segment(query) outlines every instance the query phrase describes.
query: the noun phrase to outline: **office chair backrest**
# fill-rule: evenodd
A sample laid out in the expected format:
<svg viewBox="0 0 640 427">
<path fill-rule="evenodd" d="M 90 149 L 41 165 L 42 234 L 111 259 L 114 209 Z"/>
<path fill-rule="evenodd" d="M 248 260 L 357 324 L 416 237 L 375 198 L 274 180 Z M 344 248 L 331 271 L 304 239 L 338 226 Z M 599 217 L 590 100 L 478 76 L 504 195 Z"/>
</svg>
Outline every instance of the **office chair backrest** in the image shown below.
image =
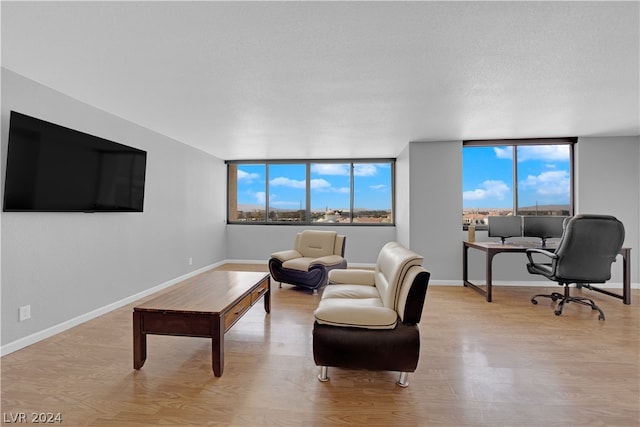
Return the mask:
<svg viewBox="0 0 640 427">
<path fill-rule="evenodd" d="M 554 262 L 554 275 L 557 279 L 575 282 L 592 283 L 603 283 L 611 278 L 611 265 L 614 261 L 622 246 L 625 233 L 623 224 L 613 216 L 605 215 L 596 215 L 582 214 L 570 218 L 567 223 L 556 253 L 558 257 Z"/>
</svg>

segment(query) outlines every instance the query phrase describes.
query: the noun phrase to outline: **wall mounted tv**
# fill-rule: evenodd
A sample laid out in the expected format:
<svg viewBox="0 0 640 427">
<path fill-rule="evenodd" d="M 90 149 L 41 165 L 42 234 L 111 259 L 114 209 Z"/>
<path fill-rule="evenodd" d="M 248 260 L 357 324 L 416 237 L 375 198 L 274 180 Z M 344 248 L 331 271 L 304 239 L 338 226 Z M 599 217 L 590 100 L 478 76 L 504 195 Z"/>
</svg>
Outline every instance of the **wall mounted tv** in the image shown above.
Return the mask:
<svg viewBox="0 0 640 427">
<path fill-rule="evenodd" d="M 10 116 L 3 210 L 7 212 L 142 212 L 145 186 L 146 151 L 134 148 L 12 111 Z"/>
</svg>

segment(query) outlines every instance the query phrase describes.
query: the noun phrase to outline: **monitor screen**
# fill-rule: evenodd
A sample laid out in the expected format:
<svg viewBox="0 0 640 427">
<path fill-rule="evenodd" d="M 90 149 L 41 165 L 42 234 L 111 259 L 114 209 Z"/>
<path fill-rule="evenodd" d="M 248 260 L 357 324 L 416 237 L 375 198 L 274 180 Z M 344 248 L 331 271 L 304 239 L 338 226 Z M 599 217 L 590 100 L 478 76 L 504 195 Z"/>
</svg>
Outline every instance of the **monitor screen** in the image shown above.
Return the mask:
<svg viewBox="0 0 640 427">
<path fill-rule="evenodd" d="M 526 237 L 537 237 L 543 240 L 542 241 L 543 245 L 546 244 L 546 240 L 550 238 L 558 238 L 562 237 L 563 231 L 563 226 L 566 216 L 523 216 L 523 235 Z"/>
<path fill-rule="evenodd" d="M 3 211 L 74 212 L 143 212 L 146 160 L 146 151 L 124 145 L 12 111 L 10 118 Z"/>
<path fill-rule="evenodd" d="M 504 243 L 506 238 L 513 237 L 518 237 L 522 235 L 521 216 L 488 216 L 488 237 L 497 237 L 501 238 L 501 242 Z"/>
</svg>

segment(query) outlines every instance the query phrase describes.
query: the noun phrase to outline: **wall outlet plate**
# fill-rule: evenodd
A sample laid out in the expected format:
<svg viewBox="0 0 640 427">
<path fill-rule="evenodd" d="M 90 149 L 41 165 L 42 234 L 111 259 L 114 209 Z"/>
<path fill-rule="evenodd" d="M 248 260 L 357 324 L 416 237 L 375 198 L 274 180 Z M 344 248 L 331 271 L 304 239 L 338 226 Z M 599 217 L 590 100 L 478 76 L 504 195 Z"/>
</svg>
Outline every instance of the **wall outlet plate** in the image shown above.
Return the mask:
<svg viewBox="0 0 640 427">
<path fill-rule="evenodd" d="M 19 308 L 19 321 L 21 322 L 31 318 L 31 309 L 30 305 L 26 305 Z"/>
</svg>

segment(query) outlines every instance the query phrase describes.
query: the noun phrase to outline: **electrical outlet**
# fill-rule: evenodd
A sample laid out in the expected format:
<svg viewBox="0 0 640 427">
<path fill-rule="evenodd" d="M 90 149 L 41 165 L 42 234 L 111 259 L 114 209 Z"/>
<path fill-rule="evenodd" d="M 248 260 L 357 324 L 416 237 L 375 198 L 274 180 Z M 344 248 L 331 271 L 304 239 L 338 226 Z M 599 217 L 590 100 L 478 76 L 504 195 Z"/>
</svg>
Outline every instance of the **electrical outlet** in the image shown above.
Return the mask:
<svg viewBox="0 0 640 427">
<path fill-rule="evenodd" d="M 193 258 L 189 257 L 188 261 L 189 265 L 193 265 Z"/>
<path fill-rule="evenodd" d="M 21 306 L 19 309 L 19 321 L 21 322 L 31 318 L 31 308 L 30 304 L 25 306 Z"/>
</svg>

